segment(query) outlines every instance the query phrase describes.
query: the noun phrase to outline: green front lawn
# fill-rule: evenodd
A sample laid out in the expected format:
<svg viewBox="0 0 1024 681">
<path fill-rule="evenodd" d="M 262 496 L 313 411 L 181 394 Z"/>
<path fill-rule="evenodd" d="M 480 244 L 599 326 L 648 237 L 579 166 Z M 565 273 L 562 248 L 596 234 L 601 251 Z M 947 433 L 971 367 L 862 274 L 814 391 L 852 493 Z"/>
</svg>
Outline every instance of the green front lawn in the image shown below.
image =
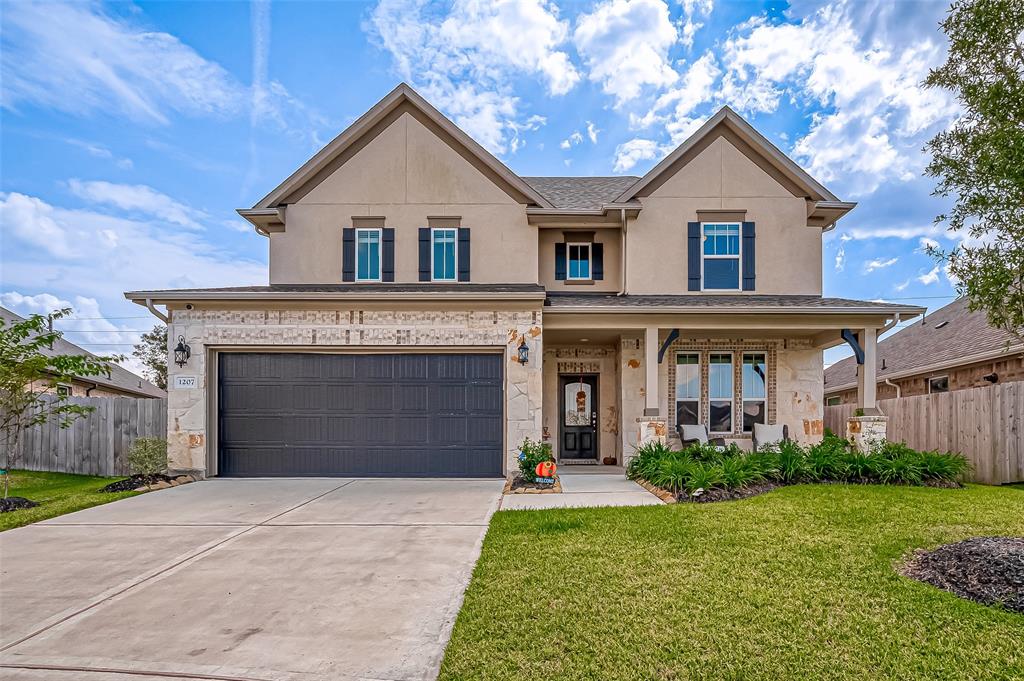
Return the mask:
<svg viewBox="0 0 1024 681">
<path fill-rule="evenodd" d="M 801 679 L 1024 679 L 1024 615 L 983 606 L 897 575 L 893 568 L 908 551 L 981 535 L 1024 535 L 1024 498 L 1019 490 L 979 486 L 957 489 L 847 485 L 803 485 L 783 488 L 745 501 L 630 508 L 498 512 L 494 516 L 443 663 L 441 679 Z"/>
<path fill-rule="evenodd" d="M 0 513 L 0 531 L 7 530 L 68 513 L 135 495 L 137 492 L 104 493 L 98 490 L 118 478 L 110 478 L 35 471 L 12 471 L 9 496 L 18 496 L 27 498 L 38 503 L 36 507 Z M 0 495 L 2 495 L 2 478 L 0 478 Z"/>
</svg>

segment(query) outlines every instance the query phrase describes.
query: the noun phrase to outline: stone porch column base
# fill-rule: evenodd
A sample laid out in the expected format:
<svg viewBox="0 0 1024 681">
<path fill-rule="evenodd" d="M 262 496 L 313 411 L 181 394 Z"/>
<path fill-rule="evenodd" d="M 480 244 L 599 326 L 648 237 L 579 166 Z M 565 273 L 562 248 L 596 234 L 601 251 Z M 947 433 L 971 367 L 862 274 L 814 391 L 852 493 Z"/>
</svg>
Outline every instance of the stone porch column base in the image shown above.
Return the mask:
<svg viewBox="0 0 1024 681">
<path fill-rule="evenodd" d="M 888 417 L 884 415 L 873 415 L 871 416 L 856 416 L 848 418 L 846 428 L 846 438 L 852 442 L 857 450 L 863 452 L 870 452 L 880 443 L 885 441 Z"/>
<path fill-rule="evenodd" d="M 667 425 L 665 420 L 658 417 L 641 417 L 637 419 L 638 426 L 636 447 L 640 447 L 649 442 L 657 442 L 663 444 L 667 443 Z M 628 469 L 629 463 L 633 456 L 633 451 L 624 452 L 624 457 L 623 465 Z"/>
</svg>

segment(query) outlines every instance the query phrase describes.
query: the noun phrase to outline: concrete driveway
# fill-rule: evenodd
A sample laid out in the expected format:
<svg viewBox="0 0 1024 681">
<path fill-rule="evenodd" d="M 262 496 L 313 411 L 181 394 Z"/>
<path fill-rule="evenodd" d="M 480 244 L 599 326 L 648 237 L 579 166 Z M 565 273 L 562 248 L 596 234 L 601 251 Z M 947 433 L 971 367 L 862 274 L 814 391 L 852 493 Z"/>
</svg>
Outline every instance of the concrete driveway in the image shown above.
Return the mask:
<svg viewBox="0 0 1024 681">
<path fill-rule="evenodd" d="M 143 495 L 0 534 L 0 678 L 33 680 L 89 678 L 94 681 L 173 678 L 266 680 L 434 678 L 490 517 L 500 499 L 502 480 L 255 479 L 206 481 Z"/>
</svg>

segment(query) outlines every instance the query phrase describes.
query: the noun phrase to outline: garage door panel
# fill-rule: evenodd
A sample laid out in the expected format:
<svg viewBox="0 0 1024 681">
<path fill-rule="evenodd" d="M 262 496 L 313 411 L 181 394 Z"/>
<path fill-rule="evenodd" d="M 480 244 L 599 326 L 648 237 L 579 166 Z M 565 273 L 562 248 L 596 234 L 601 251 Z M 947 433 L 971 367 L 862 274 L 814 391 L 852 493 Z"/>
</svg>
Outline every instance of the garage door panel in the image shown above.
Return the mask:
<svg viewBox="0 0 1024 681">
<path fill-rule="evenodd" d="M 402 354 L 224 353 L 219 358 L 219 474 L 239 476 L 500 476 L 502 472 L 503 426 L 502 356 L 497 354 Z"/>
</svg>

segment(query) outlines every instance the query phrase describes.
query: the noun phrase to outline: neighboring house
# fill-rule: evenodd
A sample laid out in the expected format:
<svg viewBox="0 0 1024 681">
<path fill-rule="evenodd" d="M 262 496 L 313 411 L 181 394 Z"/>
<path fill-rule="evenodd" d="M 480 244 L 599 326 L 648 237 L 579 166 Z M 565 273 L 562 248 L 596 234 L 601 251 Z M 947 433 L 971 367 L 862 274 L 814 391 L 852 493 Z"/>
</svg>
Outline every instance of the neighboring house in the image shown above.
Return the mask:
<svg viewBox="0 0 1024 681">
<path fill-rule="evenodd" d="M 104 375 L 76 378 L 70 382 L 54 385 L 47 383 L 34 386 L 35 391 L 57 393 L 75 397 L 116 397 L 163 398 L 167 396 L 166 392 L 155 385 L 118 365 L 111 363 L 109 376 Z M 94 356 L 90 352 L 61 338 L 56 341 L 51 348 L 44 348 L 43 353 L 47 355 L 75 355 Z M 7 325 L 25 319 L 6 308 L 0 307 L 0 316 Z"/>
<path fill-rule="evenodd" d="M 1024 380 L 1024 341 L 1007 332 L 989 325 L 984 311 L 970 312 L 966 298 L 962 298 L 926 316 L 878 343 L 877 348 L 877 396 L 881 399 L 945 392 L 1008 382 Z M 857 402 L 857 365 L 851 356 L 836 363 L 826 369 L 824 386 L 827 404 L 834 405 Z"/>
<path fill-rule="evenodd" d="M 269 286 L 129 292 L 125 296 L 163 316 L 155 305 L 166 306 L 172 348 L 182 335 L 192 354 L 184 366 L 170 366 L 169 452 L 173 466 L 209 475 L 287 475 L 499 476 L 515 471 L 518 447 L 525 437 L 550 442 L 560 462 L 626 461 L 641 438 L 672 431 L 678 422 L 709 424 L 711 431 L 748 446 L 754 422 L 784 423 L 803 442 L 822 436 L 822 349 L 838 344 L 843 328 L 857 331 L 866 352 L 873 352 L 875 333 L 900 316 L 920 314 L 922 308 L 822 297 L 822 234 L 855 205 L 838 199 L 726 107 L 643 177 L 519 177 L 403 83 L 252 208 L 238 211 L 269 241 Z M 872 391 L 864 392 L 865 406 L 874 408 Z"/>
</svg>

